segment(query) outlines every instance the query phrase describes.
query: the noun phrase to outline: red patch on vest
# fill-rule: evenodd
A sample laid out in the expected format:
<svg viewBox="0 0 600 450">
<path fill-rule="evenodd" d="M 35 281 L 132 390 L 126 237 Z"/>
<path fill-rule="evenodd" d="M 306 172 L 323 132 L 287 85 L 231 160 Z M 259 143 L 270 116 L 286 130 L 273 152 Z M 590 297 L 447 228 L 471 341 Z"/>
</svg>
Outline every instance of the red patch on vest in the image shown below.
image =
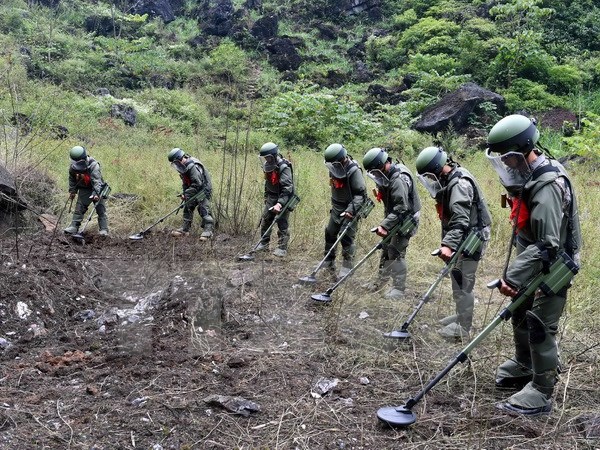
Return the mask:
<svg viewBox="0 0 600 450">
<path fill-rule="evenodd" d="M 335 178 L 330 178 L 330 183 L 334 188 L 335 189 L 341 189 L 345 186 L 342 180 Z"/>
<path fill-rule="evenodd" d="M 527 226 L 530 217 L 530 213 L 525 203 L 520 198 L 516 197 L 512 198 L 511 205 L 511 210 L 509 218 L 512 224 L 516 226 L 516 231 L 520 230 Z"/>
<path fill-rule="evenodd" d="M 271 172 L 265 173 L 265 176 L 268 181 L 273 185 L 275 185 L 279 184 L 279 174 L 277 171 L 273 171 Z"/>
<path fill-rule="evenodd" d="M 438 216 L 440 220 L 443 220 L 443 205 L 440 203 L 436 203 L 436 209 Z"/>
<path fill-rule="evenodd" d="M 376 200 L 377 202 L 381 202 L 383 198 L 383 193 L 382 191 L 378 189 L 376 193 Z"/>
</svg>

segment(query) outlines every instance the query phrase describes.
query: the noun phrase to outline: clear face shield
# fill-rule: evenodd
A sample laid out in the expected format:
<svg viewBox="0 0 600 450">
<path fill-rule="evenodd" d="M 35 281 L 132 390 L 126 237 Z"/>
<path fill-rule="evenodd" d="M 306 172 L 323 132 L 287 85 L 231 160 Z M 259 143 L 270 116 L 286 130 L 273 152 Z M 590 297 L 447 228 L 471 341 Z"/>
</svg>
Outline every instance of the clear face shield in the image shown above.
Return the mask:
<svg viewBox="0 0 600 450">
<path fill-rule="evenodd" d="M 71 160 L 71 168 L 76 172 L 85 172 L 87 169 L 87 162 L 86 158 L 81 160 L 76 160 L 78 161 Z"/>
<path fill-rule="evenodd" d="M 334 162 L 325 162 L 325 166 L 326 166 L 331 176 L 335 178 L 340 179 L 345 178 L 347 175 L 346 170 L 343 163 L 338 161 Z"/>
<path fill-rule="evenodd" d="M 171 163 L 171 167 L 175 170 L 180 174 L 184 174 L 187 170 L 187 166 L 180 160 L 176 160 Z"/>
<path fill-rule="evenodd" d="M 259 161 L 262 168 L 265 173 L 271 172 L 275 170 L 277 166 L 277 157 L 274 155 L 268 155 L 264 156 L 259 156 Z"/>
<path fill-rule="evenodd" d="M 499 176 L 501 184 L 511 193 L 519 192 L 531 176 L 531 169 L 523 153 L 519 152 L 509 152 L 502 155 L 490 152 L 487 148 L 486 156 Z"/>
<path fill-rule="evenodd" d="M 437 176 L 431 173 L 425 173 L 417 175 L 418 179 L 427 190 L 432 198 L 436 198 L 438 194 L 442 191 L 443 187 L 440 181 Z"/>
<path fill-rule="evenodd" d="M 378 187 L 384 187 L 384 188 L 389 186 L 390 182 L 389 178 L 379 169 L 375 169 L 367 171 L 367 176 L 373 180 Z"/>
</svg>

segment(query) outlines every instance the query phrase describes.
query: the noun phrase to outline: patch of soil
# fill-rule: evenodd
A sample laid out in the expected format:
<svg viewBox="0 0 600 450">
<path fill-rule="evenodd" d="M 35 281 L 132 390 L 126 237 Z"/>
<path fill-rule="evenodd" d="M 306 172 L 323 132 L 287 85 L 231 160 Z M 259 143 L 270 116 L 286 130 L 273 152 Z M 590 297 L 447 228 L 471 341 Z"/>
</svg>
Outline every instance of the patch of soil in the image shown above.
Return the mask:
<svg viewBox="0 0 600 450">
<path fill-rule="evenodd" d="M 249 238 L 220 235 L 212 242 L 200 242 L 195 235 L 178 240 L 159 232 L 139 241 L 90 235 L 83 246 L 62 235 L 52 241 L 48 233 L 20 238 L 18 259 L 14 239 L 0 241 L 1 264 L 0 321 L 0 448 L 155 449 L 289 448 L 296 449 L 477 448 L 500 449 L 520 443 L 527 448 L 570 448 L 585 446 L 583 436 L 571 429 L 570 420 L 578 414 L 576 397 L 586 404 L 599 404 L 598 390 L 578 389 L 589 384 L 573 375 L 558 385 L 554 416 L 540 420 L 508 417 L 493 407 L 508 394 L 493 389 L 493 368 L 510 353 L 510 334 L 506 325 L 475 352 L 473 359 L 457 366 L 413 409 L 418 421 L 408 429 L 390 429 L 377 422 L 376 412 L 381 406 L 400 405 L 420 390 L 460 350 L 461 344 L 441 341 L 434 331 L 436 320 L 449 312 L 449 301 L 428 304 L 411 327 L 412 339 L 408 342 L 385 340 L 381 333 L 399 326 L 411 311 L 430 280 L 415 282 L 408 298 L 396 303 L 359 289 L 360 277 L 352 279 L 335 291 L 331 305 L 314 305 L 309 294 L 326 290 L 335 281 L 320 271 L 316 286 L 300 286 L 297 277 L 308 274 L 315 265 L 314 256 L 293 248 L 285 261 L 260 253 L 254 262 L 239 262 L 236 257 L 249 249 Z M 260 410 L 240 416 L 213 402 L 218 395 L 245 399 L 259 406 Z M 504 302 L 478 304 L 478 332 Z M 578 362 L 577 372 L 597 377 L 597 357 Z M 314 391 L 317 381 L 338 379 L 337 385 L 323 395 Z"/>
</svg>

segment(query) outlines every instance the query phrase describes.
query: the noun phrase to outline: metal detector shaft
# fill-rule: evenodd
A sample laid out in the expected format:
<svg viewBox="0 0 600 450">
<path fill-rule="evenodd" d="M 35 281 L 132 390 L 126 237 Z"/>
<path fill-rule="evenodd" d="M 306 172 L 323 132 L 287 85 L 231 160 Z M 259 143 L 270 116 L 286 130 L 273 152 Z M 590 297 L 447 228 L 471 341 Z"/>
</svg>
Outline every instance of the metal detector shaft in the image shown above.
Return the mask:
<svg viewBox="0 0 600 450">
<path fill-rule="evenodd" d="M 197 194 L 186 200 L 181 202 L 177 207 L 166 215 L 157 220 L 157 221 L 142 231 L 137 235 L 141 236 L 145 235 L 148 231 L 157 225 L 165 220 L 172 215 L 176 213 L 182 208 L 191 202 L 195 200 L 203 201 L 206 197 L 204 191 L 197 192 Z"/>
<path fill-rule="evenodd" d="M 407 226 L 406 220 L 399 223 L 375 246 L 343 277 L 339 280 L 331 287 L 326 291 L 325 295 L 330 295 L 336 289 L 348 278 L 353 275 L 358 268 L 376 251 L 380 249 L 390 241 L 398 232 L 402 232 Z M 412 221 L 412 218 L 408 219 Z"/>
<path fill-rule="evenodd" d="M 340 233 L 339 233 L 337 238 L 323 258 L 317 266 L 310 275 L 310 277 L 314 277 L 316 274 L 322 267 L 327 259 L 335 249 L 339 243 L 351 228 L 360 218 L 366 218 L 375 205 L 371 199 L 367 198 L 359 210 L 354 216 L 350 222 L 349 221 Z"/>
<path fill-rule="evenodd" d="M 295 194 L 294 193 L 288 201 L 277 214 L 265 232 L 261 236 L 259 241 L 257 242 L 249 253 L 250 254 L 255 253 L 257 249 L 265 237 L 268 236 L 275 225 L 281 218 L 288 209 L 297 205 L 300 201 L 300 197 Z"/>
<path fill-rule="evenodd" d="M 415 309 L 403 324 L 400 331 L 402 332 L 406 332 L 409 326 L 415 318 L 423 306 L 428 303 L 432 294 L 440 283 L 455 266 L 466 245 L 469 240 L 470 235 L 464 239 L 458 249 L 453 254 L 451 258 L 439 273 L 436 279 L 422 297 Z M 432 255 L 438 255 L 435 251 Z"/>
<path fill-rule="evenodd" d="M 580 268 L 563 252 L 555 261 L 550 268 L 548 273 L 540 273 L 524 288 L 515 296 L 510 304 L 505 308 L 460 352 L 456 356 L 452 362 L 447 366 L 435 377 L 418 393 L 407 401 L 405 407 L 410 409 L 415 405 L 455 366 L 460 362 L 466 361 L 468 355 L 480 342 L 486 338 L 489 333 L 495 329 L 498 324 L 509 319 L 513 313 L 522 303 L 533 295 L 538 288 L 546 292 L 556 292 L 569 284 L 574 275 L 575 275 Z M 495 281 L 488 284 L 490 288 L 498 287 L 499 283 Z"/>
</svg>

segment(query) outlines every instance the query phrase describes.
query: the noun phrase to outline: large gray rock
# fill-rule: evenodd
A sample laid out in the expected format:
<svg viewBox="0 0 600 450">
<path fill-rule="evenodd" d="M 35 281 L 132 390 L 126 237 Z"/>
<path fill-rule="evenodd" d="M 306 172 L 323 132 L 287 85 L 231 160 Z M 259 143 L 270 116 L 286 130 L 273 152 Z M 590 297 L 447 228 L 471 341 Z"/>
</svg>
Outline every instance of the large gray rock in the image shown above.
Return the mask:
<svg viewBox="0 0 600 450">
<path fill-rule="evenodd" d="M 7 211 L 15 211 L 15 207 L 18 210 L 24 210 L 26 204 L 24 200 L 18 196 L 13 175 L 8 171 L 4 165 L 0 164 L 0 210 Z"/>
<path fill-rule="evenodd" d="M 141 15 L 146 14 L 150 17 L 154 18 L 158 17 L 162 19 L 165 24 L 173 21 L 176 19 L 173 9 L 169 0 L 138 0 L 133 5 L 133 11 L 137 14 Z"/>
<path fill-rule="evenodd" d="M 137 113 L 135 109 L 131 106 L 122 104 L 111 104 L 110 114 L 112 118 L 119 118 L 123 120 L 126 125 L 131 126 L 135 126 L 137 119 Z"/>
<path fill-rule="evenodd" d="M 505 112 L 505 101 L 503 97 L 498 94 L 483 88 L 474 83 L 466 83 L 454 92 L 445 96 L 437 103 L 424 111 L 418 121 L 414 124 L 413 128 L 419 132 L 436 133 L 448 129 L 451 125 L 455 132 L 460 132 L 468 126 L 468 121 L 469 117 L 482 102 L 490 102 L 496 105 L 496 112 L 502 116 Z"/>
<path fill-rule="evenodd" d="M 269 60 L 271 64 L 281 72 L 290 71 L 294 71 L 298 69 L 302 62 L 302 59 L 291 39 L 282 37 L 283 38 L 276 38 L 272 39 L 265 45 L 269 53 Z"/>
</svg>

